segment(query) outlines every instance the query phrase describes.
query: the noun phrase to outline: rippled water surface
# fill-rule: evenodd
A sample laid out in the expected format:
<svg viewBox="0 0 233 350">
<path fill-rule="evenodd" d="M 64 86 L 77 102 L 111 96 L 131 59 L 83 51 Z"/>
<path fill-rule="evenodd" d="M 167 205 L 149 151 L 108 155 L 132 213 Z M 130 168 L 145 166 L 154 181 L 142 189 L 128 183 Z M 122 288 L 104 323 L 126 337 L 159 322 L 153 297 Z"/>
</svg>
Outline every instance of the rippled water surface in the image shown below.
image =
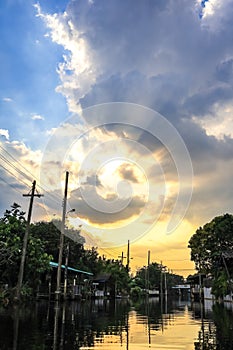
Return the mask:
<svg viewBox="0 0 233 350">
<path fill-rule="evenodd" d="M 192 304 L 188 301 L 170 300 L 166 303 L 160 303 L 159 298 L 139 301 L 120 300 L 112 301 L 105 300 L 83 301 L 61 304 L 58 308 L 55 303 L 50 303 L 42 301 L 24 307 L 0 308 L 0 350 L 12 349 L 16 350 L 35 349 L 65 349 L 69 350 L 106 349 L 114 350 L 121 349 L 131 350 L 146 349 L 178 349 L 195 350 L 200 349 L 215 350 L 228 350 L 233 349 L 233 305 L 216 305 L 208 304 L 202 305 L 198 303 Z"/>
</svg>

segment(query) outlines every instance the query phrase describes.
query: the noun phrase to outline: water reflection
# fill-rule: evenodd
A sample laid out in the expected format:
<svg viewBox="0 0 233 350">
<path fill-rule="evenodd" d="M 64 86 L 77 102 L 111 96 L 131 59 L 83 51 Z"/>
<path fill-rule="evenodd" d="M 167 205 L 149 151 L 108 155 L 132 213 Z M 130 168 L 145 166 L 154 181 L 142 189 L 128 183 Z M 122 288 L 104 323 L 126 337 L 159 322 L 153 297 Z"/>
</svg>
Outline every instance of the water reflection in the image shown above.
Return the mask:
<svg viewBox="0 0 233 350">
<path fill-rule="evenodd" d="M 198 339 L 195 343 L 195 349 L 203 349 L 210 350 L 214 349 L 221 350 L 229 350 L 233 349 L 233 303 L 219 304 L 214 304 L 210 301 L 205 303 L 205 305 L 198 303 L 193 305 L 193 309 L 194 317 L 201 319 L 201 327 L 198 334 Z"/>
<path fill-rule="evenodd" d="M 155 297 L 134 302 L 127 300 L 117 300 L 113 301 L 103 300 L 74 302 L 61 304 L 41 302 L 25 307 L 14 307 L 6 309 L 0 308 L 0 350 L 12 350 L 39 349 L 68 350 L 107 349 L 115 350 L 120 349 L 132 350 L 145 349 L 183 349 L 190 350 L 205 349 L 225 350 L 233 349 L 233 310 L 232 303 L 228 306 L 196 303 L 192 304 L 188 301 L 176 300 L 161 301 Z"/>
</svg>

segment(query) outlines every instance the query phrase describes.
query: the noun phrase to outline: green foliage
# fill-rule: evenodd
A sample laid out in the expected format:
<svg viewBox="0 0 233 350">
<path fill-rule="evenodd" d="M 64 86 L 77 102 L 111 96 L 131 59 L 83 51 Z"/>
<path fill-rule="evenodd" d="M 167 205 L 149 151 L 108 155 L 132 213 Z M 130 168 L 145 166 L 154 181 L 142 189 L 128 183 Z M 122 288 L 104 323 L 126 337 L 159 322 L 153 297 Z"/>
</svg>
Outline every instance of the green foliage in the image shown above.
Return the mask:
<svg viewBox="0 0 233 350">
<path fill-rule="evenodd" d="M 210 222 L 199 228 L 196 232 L 191 238 L 188 246 L 191 250 L 191 260 L 195 262 L 196 269 L 202 273 L 211 273 L 222 265 L 221 259 L 222 253 L 226 251 L 233 250 L 233 216 L 229 214 L 224 214 L 226 215 L 216 217 Z"/>
<path fill-rule="evenodd" d="M 140 287 L 136 286 L 134 287 L 132 287 L 130 291 L 130 294 L 133 299 L 136 299 L 141 297 L 142 295 L 142 289 Z"/>
<path fill-rule="evenodd" d="M 160 290 L 161 286 L 161 281 L 164 288 L 165 278 L 165 272 L 161 266 L 162 265 L 155 262 L 153 262 L 147 267 L 145 266 L 138 270 L 134 279 L 134 284 L 139 287 L 143 289 L 155 289 Z M 172 273 L 166 272 L 166 277 L 167 289 L 171 289 L 174 285 L 178 284 L 182 284 L 184 282 L 183 277 Z"/>
<path fill-rule="evenodd" d="M 43 222 L 38 222 L 30 226 L 30 231 L 33 237 L 36 237 L 43 241 L 47 254 L 51 255 L 52 256 L 52 260 L 57 261 L 58 259 L 58 253 L 60 232 L 56 225 L 55 226 L 53 222 L 45 222 L 41 221 Z"/>
<path fill-rule="evenodd" d="M 20 206 L 15 203 L 11 206 L 11 210 L 6 210 L 4 217 L 0 219 L 0 270 L 1 282 L 8 285 L 11 288 L 15 287 L 17 283 L 23 243 L 23 239 L 26 227 L 25 213 L 20 210 Z M 28 241 L 24 275 L 24 279 L 27 283 L 29 288 L 35 289 L 40 282 L 40 275 L 50 269 L 49 263 L 52 257 L 45 251 L 45 245 L 40 238 L 33 235 L 33 232 L 30 231 Z"/>
<path fill-rule="evenodd" d="M 211 275 L 213 279 L 213 291 L 216 297 L 225 295 L 229 289 L 228 287 L 229 276 L 233 277 L 233 268 L 232 264 L 227 263 L 227 273 L 223 258 L 223 252 L 233 252 L 233 215 L 226 214 L 221 216 L 216 217 L 210 222 L 199 228 L 191 238 L 188 246 L 191 250 L 191 260 L 195 262 L 195 265 L 198 272 Z"/>
<path fill-rule="evenodd" d="M 221 270 L 218 272 L 216 272 L 215 277 L 212 284 L 212 292 L 215 296 L 217 298 L 222 298 L 223 296 L 228 294 L 229 290 L 229 285 L 227 275 L 225 271 L 221 271 Z"/>
<path fill-rule="evenodd" d="M 6 289 L 0 288 L 0 305 L 7 306 L 9 303 L 10 299 L 10 295 L 8 290 Z"/>
<path fill-rule="evenodd" d="M 17 281 L 17 275 L 19 267 L 22 247 L 23 238 L 26 227 L 26 222 L 24 216 L 24 212 L 20 211 L 20 206 L 15 203 L 11 206 L 11 210 L 5 210 L 4 217 L 0 219 L 0 271 L 1 281 L 8 284 L 10 286 L 14 286 Z"/>
<path fill-rule="evenodd" d="M 130 278 L 126 267 L 122 265 L 120 261 L 111 259 L 106 259 L 108 260 L 102 260 L 101 272 L 108 273 L 112 274 L 111 275 L 112 281 L 115 286 L 116 286 L 117 292 L 117 293 L 122 294 L 128 294 L 129 290 L 129 286 Z"/>
</svg>

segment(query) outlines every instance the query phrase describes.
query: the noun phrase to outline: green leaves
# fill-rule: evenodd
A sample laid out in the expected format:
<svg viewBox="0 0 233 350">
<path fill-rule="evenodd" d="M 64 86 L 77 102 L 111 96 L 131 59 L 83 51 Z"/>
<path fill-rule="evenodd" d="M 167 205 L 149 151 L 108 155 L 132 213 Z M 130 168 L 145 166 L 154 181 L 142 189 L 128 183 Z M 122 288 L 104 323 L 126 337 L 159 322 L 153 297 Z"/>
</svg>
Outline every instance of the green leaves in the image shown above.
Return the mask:
<svg viewBox="0 0 233 350">
<path fill-rule="evenodd" d="M 20 206 L 15 203 L 11 206 L 11 210 L 6 210 L 4 217 L 0 219 L 0 270 L 1 282 L 8 284 L 10 288 L 14 288 L 17 282 L 22 250 L 23 242 L 26 226 L 26 221 L 24 215 L 25 213 L 20 210 Z M 47 272 L 50 268 L 49 262 L 50 262 L 52 258 L 45 250 L 45 242 L 31 232 L 30 231 L 28 241 L 25 267 L 24 282 L 26 282 L 29 287 L 29 289 L 33 287 L 35 281 L 39 281 L 41 273 Z"/>
<path fill-rule="evenodd" d="M 198 272 L 211 275 L 214 281 L 213 290 L 216 296 L 222 296 L 227 294 L 227 286 L 229 278 L 233 276 L 233 263 L 229 261 L 224 263 L 222 255 L 227 251 L 233 251 L 233 215 L 226 214 L 221 216 L 216 217 L 210 222 L 199 228 L 191 238 L 188 246 L 191 250 L 191 260 L 195 262 L 195 265 Z"/>
</svg>

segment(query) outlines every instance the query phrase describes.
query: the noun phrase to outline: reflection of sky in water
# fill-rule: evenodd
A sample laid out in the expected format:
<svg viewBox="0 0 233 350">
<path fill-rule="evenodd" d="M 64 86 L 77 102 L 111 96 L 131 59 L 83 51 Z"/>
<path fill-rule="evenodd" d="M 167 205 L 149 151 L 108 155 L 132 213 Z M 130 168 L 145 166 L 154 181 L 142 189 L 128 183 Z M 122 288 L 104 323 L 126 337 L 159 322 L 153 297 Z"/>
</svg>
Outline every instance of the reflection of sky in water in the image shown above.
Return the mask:
<svg viewBox="0 0 233 350">
<path fill-rule="evenodd" d="M 113 350 L 122 349 L 131 349 L 135 350 L 148 349 L 178 349 L 193 350 L 195 341 L 198 337 L 201 325 L 200 323 L 200 319 L 194 319 L 190 310 L 189 311 L 187 306 L 181 310 L 177 310 L 173 313 L 163 314 L 158 321 L 160 323 L 153 323 L 153 315 L 151 320 L 148 324 L 148 317 L 144 315 L 140 315 L 135 309 L 131 310 L 128 315 L 128 333 L 127 330 L 127 325 L 122 327 L 122 331 L 113 327 L 108 328 L 108 334 L 101 334 L 101 337 L 95 339 L 95 347 L 81 347 L 82 350 L 93 349 L 109 349 Z"/>
<path fill-rule="evenodd" d="M 218 304 L 212 305 L 211 300 L 203 306 L 198 303 L 175 301 L 168 298 L 168 303 L 161 305 L 158 298 L 149 298 L 149 303 L 144 299 L 133 302 L 132 300 L 120 299 L 110 301 L 105 299 L 77 301 L 69 303 L 63 303 L 57 307 L 53 302 L 41 301 L 33 305 L 16 306 L 7 308 L 0 308 L 0 349 L 12 349 L 16 350 L 27 349 L 79 350 L 127 350 L 160 349 L 179 350 L 209 349 L 213 350 L 222 349 L 233 349 L 232 329 L 233 325 L 233 304 L 228 302 L 225 306 Z"/>
</svg>

